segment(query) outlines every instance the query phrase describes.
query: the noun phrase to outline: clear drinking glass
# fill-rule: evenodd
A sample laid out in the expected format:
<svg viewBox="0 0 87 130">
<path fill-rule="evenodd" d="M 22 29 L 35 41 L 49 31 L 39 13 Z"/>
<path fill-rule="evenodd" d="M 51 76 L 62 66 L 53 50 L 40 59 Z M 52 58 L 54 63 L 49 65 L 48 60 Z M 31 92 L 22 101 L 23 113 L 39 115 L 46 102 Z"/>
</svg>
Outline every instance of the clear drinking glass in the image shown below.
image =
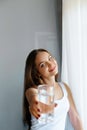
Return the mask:
<svg viewBox="0 0 87 130">
<path fill-rule="evenodd" d="M 44 85 L 46 84 L 42 85 L 39 85 L 38 87 L 38 91 L 39 105 L 42 112 L 42 113 L 39 119 L 37 120 L 42 123 L 47 123 L 51 121 L 53 121 L 54 113 L 54 86 Z"/>
</svg>

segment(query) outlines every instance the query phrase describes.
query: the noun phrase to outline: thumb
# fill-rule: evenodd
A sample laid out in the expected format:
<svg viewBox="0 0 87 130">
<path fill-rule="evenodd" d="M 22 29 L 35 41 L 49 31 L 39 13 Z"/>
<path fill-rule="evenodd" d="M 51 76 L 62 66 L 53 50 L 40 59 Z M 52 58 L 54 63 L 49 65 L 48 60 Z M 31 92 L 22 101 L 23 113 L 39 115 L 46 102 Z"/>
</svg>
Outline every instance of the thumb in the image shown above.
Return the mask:
<svg viewBox="0 0 87 130">
<path fill-rule="evenodd" d="M 54 107 L 57 107 L 59 105 L 56 103 L 55 102 Z"/>
</svg>

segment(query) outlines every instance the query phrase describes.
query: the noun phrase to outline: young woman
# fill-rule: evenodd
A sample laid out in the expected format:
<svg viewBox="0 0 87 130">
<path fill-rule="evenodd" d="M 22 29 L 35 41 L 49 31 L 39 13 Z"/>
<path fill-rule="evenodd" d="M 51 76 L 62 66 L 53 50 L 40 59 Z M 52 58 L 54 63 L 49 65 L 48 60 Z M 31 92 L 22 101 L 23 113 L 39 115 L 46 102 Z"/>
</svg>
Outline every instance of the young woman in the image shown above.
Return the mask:
<svg viewBox="0 0 87 130">
<path fill-rule="evenodd" d="M 29 130 L 43 130 L 47 129 L 54 130 L 63 130 L 65 129 L 65 125 L 66 119 L 67 114 L 69 114 L 70 119 L 73 126 L 75 130 L 83 130 L 82 124 L 80 118 L 76 109 L 74 101 L 69 87 L 65 83 L 57 81 L 58 75 L 58 65 L 56 60 L 47 50 L 43 49 L 36 49 L 32 51 L 31 51 L 26 60 L 25 70 L 24 85 L 24 102 L 23 107 L 24 123 L 27 123 L 29 126 Z M 38 121 L 38 120 L 42 113 L 42 110 L 44 113 L 44 110 L 40 107 L 39 106 L 37 86 L 41 84 L 54 85 L 54 103 L 53 108 L 54 106 L 54 119 L 52 122 L 45 124 L 40 124 Z M 47 106 L 47 110 L 49 111 L 50 110 L 49 106 Z"/>
</svg>

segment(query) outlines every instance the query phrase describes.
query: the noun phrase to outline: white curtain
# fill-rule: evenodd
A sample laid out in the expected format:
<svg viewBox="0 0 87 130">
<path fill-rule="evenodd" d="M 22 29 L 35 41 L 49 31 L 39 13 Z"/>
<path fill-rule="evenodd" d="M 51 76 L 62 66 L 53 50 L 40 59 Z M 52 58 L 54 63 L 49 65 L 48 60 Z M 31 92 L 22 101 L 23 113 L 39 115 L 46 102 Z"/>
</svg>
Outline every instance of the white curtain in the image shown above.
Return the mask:
<svg viewBox="0 0 87 130">
<path fill-rule="evenodd" d="M 62 13 L 62 31 L 63 35 L 62 44 L 62 72 L 61 77 L 63 81 L 64 81 L 70 86 L 73 96 L 77 109 L 80 115 L 84 126 L 84 130 L 87 130 L 87 92 L 87 0 L 63 0 L 62 3 L 63 8 Z M 68 122 L 68 126 L 67 130 L 72 130 L 72 129 Z"/>
</svg>

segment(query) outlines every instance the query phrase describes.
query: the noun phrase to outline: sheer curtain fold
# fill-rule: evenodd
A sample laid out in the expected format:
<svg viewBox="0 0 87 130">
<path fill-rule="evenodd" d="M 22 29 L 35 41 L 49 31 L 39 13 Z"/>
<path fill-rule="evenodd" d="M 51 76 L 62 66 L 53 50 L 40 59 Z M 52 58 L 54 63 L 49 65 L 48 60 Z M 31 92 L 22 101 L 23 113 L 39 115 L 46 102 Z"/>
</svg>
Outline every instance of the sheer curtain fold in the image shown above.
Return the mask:
<svg viewBox="0 0 87 130">
<path fill-rule="evenodd" d="M 62 31 L 63 35 L 62 42 L 62 70 L 61 79 L 67 83 L 70 87 L 73 94 L 73 98 L 74 98 L 77 109 L 80 115 L 84 125 L 84 129 L 86 130 L 87 128 L 87 122 L 86 124 L 87 118 L 87 114 L 86 109 L 87 111 L 87 105 L 86 100 L 87 96 L 86 91 L 87 93 L 87 81 L 86 83 L 87 77 L 87 20 L 86 16 L 87 12 L 87 0 L 65 0 L 61 3 L 63 4 L 62 17 Z M 71 125 L 70 127 L 68 122 L 68 126 L 67 130 L 72 130 Z"/>
</svg>

